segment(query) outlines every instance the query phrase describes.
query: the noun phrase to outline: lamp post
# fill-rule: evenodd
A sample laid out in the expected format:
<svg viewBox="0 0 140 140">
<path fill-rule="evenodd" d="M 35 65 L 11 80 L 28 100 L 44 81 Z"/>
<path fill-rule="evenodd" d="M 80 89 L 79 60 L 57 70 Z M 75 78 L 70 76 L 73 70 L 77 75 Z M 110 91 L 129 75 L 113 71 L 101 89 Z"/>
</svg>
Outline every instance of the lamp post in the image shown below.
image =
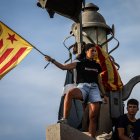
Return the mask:
<svg viewBox="0 0 140 140">
<path fill-rule="evenodd" d="M 109 34 L 113 35 L 113 29 L 112 29 L 107 25 L 105 20 L 103 16 L 98 12 L 99 9 L 100 8 L 92 3 L 89 3 L 84 6 L 82 10 L 83 10 L 82 15 L 82 29 L 83 41 L 87 43 L 91 43 L 91 42 L 96 44 L 101 45 L 104 43 L 103 47 L 105 51 L 109 52 L 108 51 L 108 44 L 104 42 L 107 42 L 107 37 Z M 77 25 L 75 22 L 72 27 L 72 30 L 75 36 L 77 36 Z"/>
<path fill-rule="evenodd" d="M 82 18 L 82 38 L 85 43 L 93 43 L 99 45 L 101 45 L 104 50 L 108 53 L 108 42 L 113 38 L 113 29 L 112 29 L 107 25 L 105 20 L 103 16 L 98 12 L 99 9 L 100 8 L 92 3 L 89 3 L 84 6 L 86 7 L 83 7 Z M 110 118 L 109 104 L 105 105 L 102 105 L 101 107 L 101 111 L 99 121 L 99 133 L 107 132 L 108 134 L 112 129 L 112 122 Z M 88 127 L 87 121 L 88 117 L 88 109 L 87 112 L 85 112 L 83 124 L 83 130 L 86 131 L 87 131 Z M 72 31 L 75 37 L 77 38 L 78 34 L 77 28 L 77 24 L 75 22 L 72 26 Z M 108 40 L 108 35 L 111 35 L 112 37 L 109 39 Z"/>
</svg>

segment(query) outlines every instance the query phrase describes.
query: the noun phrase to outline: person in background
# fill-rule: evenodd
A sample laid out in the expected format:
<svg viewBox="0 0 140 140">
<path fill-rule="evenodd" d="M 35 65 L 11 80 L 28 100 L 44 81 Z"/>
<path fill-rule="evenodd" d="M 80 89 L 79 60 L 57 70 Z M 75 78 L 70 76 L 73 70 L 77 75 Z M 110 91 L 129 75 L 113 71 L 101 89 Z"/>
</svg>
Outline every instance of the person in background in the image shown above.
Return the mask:
<svg viewBox="0 0 140 140">
<path fill-rule="evenodd" d="M 117 127 L 119 140 L 140 140 L 140 120 L 137 120 L 135 116 L 139 109 L 139 102 L 135 99 L 129 99 L 127 103 L 127 113 L 119 117 Z"/>
<path fill-rule="evenodd" d="M 58 62 L 54 59 L 49 56 L 45 56 L 45 58 L 46 60 L 51 62 L 59 68 L 63 70 L 71 70 L 76 69 L 77 71 L 77 87 L 72 89 L 67 93 L 65 97 L 64 102 L 63 118 L 58 122 L 63 123 L 67 123 L 67 119 L 69 115 L 70 109 L 71 109 L 72 99 L 77 99 L 82 100 L 82 101 L 87 103 L 89 108 L 89 132 L 92 138 L 93 137 L 94 138 L 96 134 L 97 122 L 100 109 L 100 105 L 102 101 L 102 99 L 100 95 L 100 90 L 106 101 L 107 99 L 101 80 L 100 75 L 100 74 L 102 71 L 100 65 L 93 60 L 94 56 L 96 53 L 96 49 L 94 44 L 85 44 L 85 58 L 81 60 L 79 61 L 81 62 L 73 62 L 69 64 L 66 64 L 64 65 Z"/>
</svg>

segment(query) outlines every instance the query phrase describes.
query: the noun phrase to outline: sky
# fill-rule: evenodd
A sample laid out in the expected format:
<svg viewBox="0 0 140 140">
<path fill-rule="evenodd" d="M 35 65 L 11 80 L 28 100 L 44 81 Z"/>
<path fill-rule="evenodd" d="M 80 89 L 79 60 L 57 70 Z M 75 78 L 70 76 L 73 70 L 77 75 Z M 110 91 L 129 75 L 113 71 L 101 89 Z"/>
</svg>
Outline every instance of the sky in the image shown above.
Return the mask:
<svg viewBox="0 0 140 140">
<path fill-rule="evenodd" d="M 51 63 L 45 70 L 44 67 L 47 63 L 42 55 L 34 49 L 33 49 L 23 61 L 0 81 L 0 139 L 3 140 L 26 140 L 46 140 L 46 127 L 57 122 L 58 111 L 66 74 L 66 72 L 57 68 Z M 50 55 L 58 61 L 62 63 L 69 58 L 69 53 L 63 45 L 63 40 L 70 35 L 71 27 L 73 21 L 57 14 L 55 14 L 53 19 L 50 19 L 46 11 L 36 6 L 37 0 L 0 0 L 0 20 L 44 53 Z M 139 55 L 140 47 L 139 43 L 140 29 L 140 0 L 104 0 L 106 1 L 98 0 L 86 0 L 86 3 L 92 2 L 100 8 L 99 12 L 103 15 L 107 24 L 111 27 L 113 23 L 115 26 L 115 37 L 119 40 L 120 44 L 119 48 L 111 54 L 120 66 L 119 72 L 124 85 L 132 78 L 140 74 L 140 53 Z M 132 91 L 130 98 L 137 98 L 140 102 L 140 86 L 138 83 Z M 67 46 L 74 44 L 76 39 L 71 38 L 66 43 Z M 114 47 L 114 43 L 109 43 L 109 49 Z M 140 113 L 138 113 L 136 117 L 140 117 Z"/>
</svg>

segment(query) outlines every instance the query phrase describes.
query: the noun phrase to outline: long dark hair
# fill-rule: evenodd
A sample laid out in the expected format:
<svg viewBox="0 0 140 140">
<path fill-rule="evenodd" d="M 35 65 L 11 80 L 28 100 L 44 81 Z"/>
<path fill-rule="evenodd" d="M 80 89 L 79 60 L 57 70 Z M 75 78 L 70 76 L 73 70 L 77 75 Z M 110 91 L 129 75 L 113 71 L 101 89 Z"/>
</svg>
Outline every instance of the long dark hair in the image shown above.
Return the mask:
<svg viewBox="0 0 140 140">
<path fill-rule="evenodd" d="M 79 61 L 85 59 L 86 59 L 86 50 L 87 52 L 90 48 L 95 47 L 95 45 L 91 43 L 87 43 L 87 45 L 84 41 L 82 45 L 82 50 L 81 54 L 80 54 L 76 57 Z"/>
</svg>

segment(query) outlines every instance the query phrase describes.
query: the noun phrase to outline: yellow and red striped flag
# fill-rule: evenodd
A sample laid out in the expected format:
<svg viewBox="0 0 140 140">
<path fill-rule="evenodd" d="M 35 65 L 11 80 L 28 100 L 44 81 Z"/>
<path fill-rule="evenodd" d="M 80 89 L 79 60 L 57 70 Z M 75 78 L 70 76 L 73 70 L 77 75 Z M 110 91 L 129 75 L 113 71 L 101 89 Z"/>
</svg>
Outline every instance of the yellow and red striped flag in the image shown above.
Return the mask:
<svg viewBox="0 0 140 140">
<path fill-rule="evenodd" d="M 32 50 L 33 46 L 30 44 L 24 39 L 19 35 L 16 33 L 11 29 L 4 24 L 5 23 L 0 22 L 0 79 L 2 79 L 2 77 L 15 67 L 25 58 L 28 53 Z"/>
<path fill-rule="evenodd" d="M 96 46 L 97 54 L 97 58 L 96 58 L 99 62 L 102 68 L 102 72 L 103 70 L 102 74 L 101 72 L 102 82 L 106 91 L 113 91 L 122 90 L 123 84 L 121 80 L 121 78 L 115 66 L 115 65 L 111 59 L 108 53 L 103 50 L 100 46 Z"/>
</svg>

